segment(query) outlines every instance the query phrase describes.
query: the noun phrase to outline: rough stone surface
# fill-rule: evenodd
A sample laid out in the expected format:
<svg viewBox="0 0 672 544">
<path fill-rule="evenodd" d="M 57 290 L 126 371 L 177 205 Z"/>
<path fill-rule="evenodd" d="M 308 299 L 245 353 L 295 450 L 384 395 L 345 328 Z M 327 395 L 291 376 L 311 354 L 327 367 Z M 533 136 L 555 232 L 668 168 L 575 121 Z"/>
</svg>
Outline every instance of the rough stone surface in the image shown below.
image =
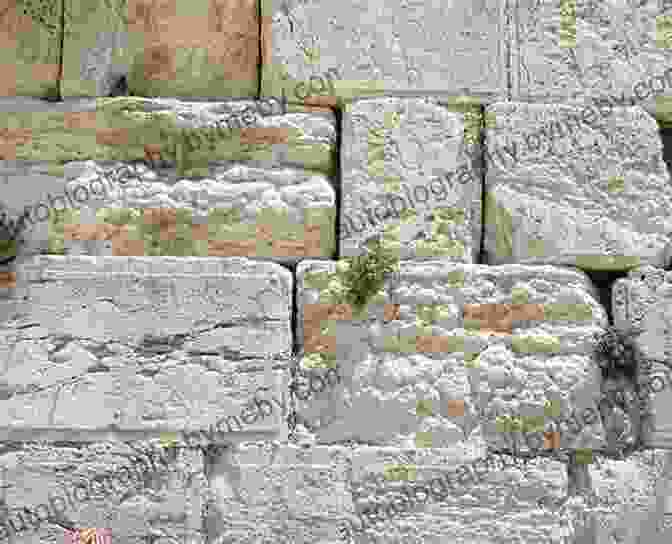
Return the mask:
<svg viewBox="0 0 672 544">
<path fill-rule="evenodd" d="M 545 104 L 501 103 L 487 107 L 492 125 L 486 128 L 487 165 L 484 227 L 485 231 L 484 248 L 490 265 L 511 262 L 568 265 L 590 270 L 623 270 L 646 264 L 662 267 L 672 256 L 672 184 L 662 156 L 662 146 L 655 120 L 639 107 L 587 108 Z"/>
<path fill-rule="evenodd" d="M 116 97 L 91 100 L 74 100 L 53 104 L 23 99 L 2 101 L 0 111 L 5 112 L 13 140 L 2 158 L 13 160 L 38 160 L 58 163 L 79 160 L 163 161 L 169 165 L 177 166 L 183 176 L 204 175 L 204 169 L 210 161 L 251 161 L 271 166 L 280 164 L 332 173 L 335 167 L 335 116 L 329 109 L 285 110 L 280 100 L 212 102 L 187 102 L 179 100 L 132 97 Z"/>
<path fill-rule="evenodd" d="M 515 101 L 558 102 L 610 99 L 639 103 L 663 122 L 672 122 L 672 43 L 670 31 L 672 7 L 666 0 L 613 1 L 581 0 L 566 2 L 559 0 L 516 0 L 512 5 L 512 97 Z M 563 40 L 563 26 L 573 35 L 571 40 Z M 575 7 L 566 10 L 565 17 L 561 12 L 561 4 Z"/>
<path fill-rule="evenodd" d="M 303 261 L 297 269 L 299 319 L 296 332 L 304 354 L 335 354 L 340 381 L 298 400 L 301 421 L 319 443 L 333 443 L 346 440 L 398 447 L 447 447 L 463 439 L 478 427 L 492 446 L 505 450 L 514 439 L 495 425 L 496 416 L 543 416 L 545 401 L 557 401 L 560 419 L 589 407 L 595 409 L 600 391 L 600 373 L 588 356 L 595 336 L 607 324 L 606 313 L 596 300 L 594 287 L 582 272 L 552 267 L 528 267 L 516 265 L 493 267 L 435 262 L 403 264 L 398 277 L 391 279 L 371 301 L 366 314 L 358 319 L 323 288 L 339 277 L 334 264 Z M 599 420 L 575 434 L 563 433 L 556 448 L 580 448 L 598 444 L 602 428 Z M 328 381 L 325 368 L 306 371 Z M 397 306 L 397 315 L 385 314 L 385 305 Z M 318 378 L 306 378 L 317 383 L 309 389 L 320 389 Z M 504 312 L 501 318 L 491 317 L 499 308 Z M 307 357 L 299 364 L 310 367 Z"/>
<path fill-rule="evenodd" d="M 41 256 L 17 266 L 16 287 L 2 297 L 2 386 L 0 418 L 3 435 L 12 429 L 61 428 L 67 437 L 68 429 L 99 431 L 107 429 L 148 430 L 208 429 L 222 418 L 239 415 L 262 386 L 279 395 L 287 387 L 285 366 L 291 345 L 290 312 L 292 280 L 288 272 L 271 263 L 254 262 L 239 258 L 221 260 L 211 259 L 80 257 Z M 283 420 L 277 409 L 268 419 L 257 417 L 250 426 L 230 420 L 229 431 L 282 432 Z"/>
<path fill-rule="evenodd" d="M 364 96 L 399 91 L 462 94 L 466 88 L 473 95 L 498 99 L 506 96 L 506 56 L 504 0 L 483 0 L 478 2 L 454 3 L 424 1 L 394 5 L 382 1 L 364 2 L 349 0 L 338 3 L 322 1 L 317 2 L 262 0 L 262 96 L 281 96 L 284 92 L 290 101 L 298 101 L 305 91 L 293 92 L 297 85 L 304 84 L 309 90 L 312 77 L 315 93 L 307 100 L 334 96 L 327 82 L 326 91 L 320 92 L 324 86 L 316 80 L 335 68 L 341 79 L 333 81 L 333 92 L 339 101 Z"/>
<path fill-rule="evenodd" d="M 672 535 L 669 517 L 672 512 L 672 491 L 669 480 L 669 470 L 672 465 L 666 457 L 670 453 L 663 450 L 656 449 L 635 454 L 627 460 L 618 460 L 606 459 L 588 466 L 592 485 L 593 499 L 588 501 L 586 513 L 594 513 L 596 520 L 596 544 L 612 542 L 636 542 L 658 544 L 669 542 Z"/>
<path fill-rule="evenodd" d="M 352 491 L 357 513 L 363 517 L 364 524 L 360 542 L 419 543 L 437 544 L 445 542 L 532 542 L 536 543 L 559 542 L 563 527 L 561 516 L 540 506 L 543 501 L 560 500 L 566 495 L 567 479 L 562 462 L 546 459 L 534 460 L 526 467 L 507 456 L 488 456 L 481 440 L 474 438 L 449 449 L 413 450 L 359 446 L 352 454 Z M 397 504 L 402 513 L 392 516 L 382 513 L 391 504 Z M 399 504 L 407 495 L 413 503 Z M 373 509 L 373 515 L 366 515 L 366 509 Z M 445 484 L 429 484 L 436 479 Z"/>
<path fill-rule="evenodd" d="M 233 97 L 238 98 L 255 96 L 258 85 L 257 65 L 259 61 L 259 26 L 256 0 L 194 0 L 188 4 L 174 0 L 66 0 L 66 38 L 64 44 L 63 79 L 62 93 L 64 97 L 81 96 L 108 96 L 122 75 L 127 78 L 129 92 L 141 96 L 170 96 L 200 98 Z"/>
<path fill-rule="evenodd" d="M 350 451 L 343 447 L 319 447 L 303 448 L 294 444 L 264 443 L 244 443 L 232 450 L 222 452 L 214 459 L 210 479 L 211 500 L 206 524 L 213 543 L 219 544 L 274 543 L 283 544 L 340 543 L 339 528 L 343 521 L 354 519 L 354 510 L 347 482 L 351 456 Z"/>
<path fill-rule="evenodd" d="M 481 177 L 479 173 L 480 154 L 477 148 L 481 119 L 480 111 L 474 106 L 445 106 L 430 98 L 383 98 L 358 101 L 347 106 L 344 115 L 342 158 L 341 250 L 344 256 L 357 255 L 365 238 L 382 233 L 397 245 L 400 258 L 421 260 L 441 258 L 448 261 L 475 262 L 480 248 L 481 226 Z"/>
<path fill-rule="evenodd" d="M 632 329 L 638 333 L 637 342 L 645 358 L 650 359 L 642 366 L 639 378 L 641 404 L 640 408 L 644 416 L 643 423 L 643 441 L 653 447 L 669 447 L 672 442 L 672 418 L 670 414 L 670 402 L 672 402 L 672 344 L 672 273 L 652 267 L 644 267 L 631 271 L 627 277 L 616 281 L 612 291 L 612 304 L 614 312 L 614 324 L 623 330 Z"/>
<path fill-rule="evenodd" d="M 2 80 L 0 84 L 0 96 L 29 96 L 43 98 L 57 96 L 59 72 L 59 51 L 62 34 L 60 19 L 63 0 L 55 0 L 47 2 L 36 0 L 1 0 L 0 5 L 0 66 L 2 66 Z M 4 130 L 0 132 L 0 143 L 6 141 L 7 135 Z"/>
<path fill-rule="evenodd" d="M 35 253 L 136 256 L 242 256 L 294 261 L 303 257 L 331 257 L 335 249 L 334 189 L 328 177 L 318 172 L 287 167 L 266 168 L 226 161 L 209 164 L 209 177 L 197 179 L 180 177 L 174 168 L 151 169 L 142 164 L 108 163 L 85 161 L 66 163 L 63 167 L 66 179 L 39 173 L 39 168 L 48 169 L 49 165 L 27 165 L 6 169 L 9 186 L 17 189 L 12 200 L 13 213 L 7 221 L 15 223 L 25 205 L 30 212 L 19 251 L 23 257 Z M 26 181 L 30 182 L 30 190 L 23 191 Z"/>
<path fill-rule="evenodd" d="M 0 507 L 7 510 L 7 517 L 0 526 L 0 538 L 21 544 L 44 542 L 64 542 L 67 538 L 66 527 L 95 528 L 110 528 L 113 540 L 139 544 L 150 538 L 159 543 L 166 544 L 174 538 L 190 544 L 205 544 L 205 535 L 202 530 L 201 516 L 206 504 L 205 477 L 202 453 L 196 450 L 168 450 L 146 441 L 141 443 L 105 442 L 60 445 L 39 443 L 5 444 L 0 445 L 0 481 L 2 488 Z M 33 515 L 19 509 L 28 508 Z M 46 521 L 50 515 L 55 521 Z"/>
</svg>

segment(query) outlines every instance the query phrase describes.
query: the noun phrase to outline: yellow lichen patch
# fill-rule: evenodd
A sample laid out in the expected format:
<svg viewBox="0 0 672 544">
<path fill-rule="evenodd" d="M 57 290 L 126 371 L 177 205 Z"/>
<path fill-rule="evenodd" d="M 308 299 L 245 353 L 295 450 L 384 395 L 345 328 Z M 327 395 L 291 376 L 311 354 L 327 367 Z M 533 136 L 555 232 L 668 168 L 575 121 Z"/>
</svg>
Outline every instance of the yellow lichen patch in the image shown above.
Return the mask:
<svg viewBox="0 0 672 544">
<path fill-rule="evenodd" d="M 656 19 L 656 47 L 663 49 L 668 49 L 672 48 L 672 15 L 668 15 L 664 16 L 658 16 Z"/>
<path fill-rule="evenodd" d="M 576 48 L 576 0 L 560 0 L 560 48 Z"/>
<path fill-rule="evenodd" d="M 416 479 L 417 471 L 415 466 L 411 465 L 387 465 L 384 469 L 384 477 L 386 480 L 397 481 L 412 481 Z"/>
<path fill-rule="evenodd" d="M 529 294 L 526 288 L 512 288 L 512 304 L 527 304 L 529 299 Z"/>
<path fill-rule="evenodd" d="M 624 188 L 624 178 L 621 176 L 612 176 L 608 179 L 607 186 L 607 190 L 611 193 L 618 193 L 623 192 Z"/>
<path fill-rule="evenodd" d="M 433 415 L 432 406 L 431 400 L 427 399 L 422 399 L 417 401 L 416 406 L 416 414 L 420 417 L 430 417 Z"/>
<path fill-rule="evenodd" d="M 512 350 L 517 353 L 559 353 L 561 345 L 559 338 L 551 335 L 520 335 L 512 337 Z"/>
<path fill-rule="evenodd" d="M 432 432 L 416 432 L 415 441 L 415 446 L 418 448 L 432 448 Z"/>
<path fill-rule="evenodd" d="M 636 256 L 606 255 L 580 255 L 576 257 L 576 266 L 583 269 L 590 270 L 619 271 L 626 271 L 640 266 L 640 258 Z"/>
<path fill-rule="evenodd" d="M 547 304 L 543 306 L 544 319 L 548 320 L 577 321 L 584 321 L 591 320 L 593 316 L 591 306 L 587 304 Z"/>
</svg>

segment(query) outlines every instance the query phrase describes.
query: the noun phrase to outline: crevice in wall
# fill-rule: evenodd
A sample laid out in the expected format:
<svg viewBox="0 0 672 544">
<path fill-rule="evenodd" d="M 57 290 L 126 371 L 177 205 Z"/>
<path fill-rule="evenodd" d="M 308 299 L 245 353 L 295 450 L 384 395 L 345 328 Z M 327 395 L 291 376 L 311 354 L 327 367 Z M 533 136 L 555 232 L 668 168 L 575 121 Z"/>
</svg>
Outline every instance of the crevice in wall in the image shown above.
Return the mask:
<svg viewBox="0 0 672 544">
<path fill-rule="evenodd" d="M 341 151 L 342 147 L 343 121 L 343 109 L 339 107 L 332 108 L 336 118 L 336 128 L 335 159 L 336 165 L 334 177 L 332 181 L 335 193 L 335 251 L 334 258 L 337 260 L 341 258 L 340 251 L 341 215 L 341 204 L 342 188 L 341 184 L 342 178 Z"/>
<path fill-rule="evenodd" d="M 610 326 L 614 323 L 612 304 L 612 288 L 615 281 L 619 279 L 627 277 L 628 273 L 625 271 L 590 271 L 582 270 L 590 279 L 593 284 L 597 287 L 599 296 L 599 302 L 606 310 Z"/>
<path fill-rule="evenodd" d="M 486 145 L 485 130 L 485 113 L 487 105 L 480 104 L 481 113 L 480 117 L 481 127 L 479 138 L 479 147 L 481 152 L 478 157 L 481 188 L 481 209 L 480 216 L 481 224 L 479 246 L 479 250 L 476 262 L 478 264 L 487 264 L 487 257 L 484 246 L 485 236 L 485 212 L 486 208 L 485 204 L 486 200 L 486 173 L 485 150 Z"/>
</svg>

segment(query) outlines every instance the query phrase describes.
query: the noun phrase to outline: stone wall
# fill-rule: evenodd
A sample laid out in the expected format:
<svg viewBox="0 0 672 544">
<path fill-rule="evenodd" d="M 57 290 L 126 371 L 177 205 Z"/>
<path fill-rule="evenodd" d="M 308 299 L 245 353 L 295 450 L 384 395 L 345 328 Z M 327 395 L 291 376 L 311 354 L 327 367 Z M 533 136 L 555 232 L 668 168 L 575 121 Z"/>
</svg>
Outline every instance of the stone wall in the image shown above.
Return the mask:
<svg viewBox="0 0 672 544">
<path fill-rule="evenodd" d="M 672 3 L 667 0 L 458 0 L 453 2 L 277 0 L 0 0 L 0 35 L 3 75 L 0 91 L 0 544 L 87 539 L 87 529 L 111 530 L 112 543 L 191 544 L 440 544 L 644 544 L 669 542 L 672 535 L 672 177 Z"/>
</svg>

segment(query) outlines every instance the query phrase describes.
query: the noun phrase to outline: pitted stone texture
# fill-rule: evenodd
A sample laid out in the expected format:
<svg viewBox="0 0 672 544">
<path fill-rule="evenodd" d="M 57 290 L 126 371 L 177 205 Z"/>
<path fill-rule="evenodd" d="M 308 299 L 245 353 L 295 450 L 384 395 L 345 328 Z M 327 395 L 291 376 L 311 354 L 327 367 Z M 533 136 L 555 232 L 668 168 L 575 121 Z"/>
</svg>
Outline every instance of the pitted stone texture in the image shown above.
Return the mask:
<svg viewBox="0 0 672 544">
<path fill-rule="evenodd" d="M 111 528 L 113 540 L 138 544 L 151 539 L 164 544 L 175 538 L 193 544 L 204 544 L 206 535 L 202 532 L 201 515 L 206 503 L 203 457 L 200 451 L 183 449 L 171 452 L 161 449 L 152 443 L 99 442 L 85 445 L 48 445 L 29 442 L 21 444 L 3 444 L 0 448 L 0 482 L 3 488 L 0 505 L 10 511 L 0 527 L 0 539 L 23 544 L 42 542 L 61 542 L 67 539 L 65 526 L 81 528 Z M 47 515 L 61 521 L 62 525 L 46 520 Z M 18 512 L 23 507 L 29 508 L 30 513 Z"/>
<path fill-rule="evenodd" d="M 494 417 L 507 414 L 518 416 L 544 415 L 544 403 L 555 399 L 561 418 L 589 407 L 595 410 L 600 393 L 600 372 L 589 356 L 596 335 L 607 325 L 606 313 L 596 300 L 596 290 L 582 272 L 553 267 L 487 266 L 439 262 L 402 263 L 398 278 L 392 278 L 372 299 L 364 316 L 356 319 L 323 288 L 337 282 L 336 264 L 304 261 L 297 266 L 298 310 L 297 337 L 304 355 L 319 354 L 327 359 L 335 353 L 341 382 L 298 402 L 299 421 L 321 444 L 347 440 L 398 447 L 447 447 L 467 437 L 480 423 L 488 443 L 505 450 L 514 438 L 521 443 L 520 433 L 503 435 L 496 427 Z M 556 448 L 590 447 L 604 433 L 599 420 L 575 433 L 565 432 Z M 397 307 L 396 315 L 385 311 L 385 305 Z M 324 375 L 324 369 L 310 371 Z"/>
<path fill-rule="evenodd" d="M 317 172 L 287 168 L 263 168 L 231 163 L 210 166 L 211 177 L 197 180 L 178 178 L 173 170 L 152 171 L 143 165 L 117 165 L 112 168 L 89 161 L 67 164 L 68 174 L 79 175 L 67 183 L 61 191 L 63 195 L 91 195 L 78 212 L 53 213 L 49 225 L 42 225 L 41 234 L 35 233 L 33 239 L 39 238 L 43 252 L 70 254 L 113 255 L 255 257 L 291 262 L 306 257 L 330 257 L 335 249 L 335 191 L 328 178 Z"/>
<path fill-rule="evenodd" d="M 554 460 L 537 458 L 524 467 L 520 461 L 505 455 L 487 454 L 480 441 L 473 439 L 457 448 L 424 450 L 360 447 L 353 452 L 352 496 L 363 531 L 358 533 L 357 544 L 421 542 L 431 544 L 450 542 L 523 542 L 538 543 L 561 542 L 562 518 L 558 513 L 542 509 L 538 504 L 546 499 L 560 500 L 566 495 L 567 477 L 563 464 Z M 391 504 L 400 512 L 386 513 Z"/>
<path fill-rule="evenodd" d="M 214 161 L 247 161 L 269 167 L 279 165 L 317 170 L 326 173 L 333 173 L 335 169 L 336 130 L 334 113 L 325 108 L 295 108 L 290 112 L 277 100 L 260 101 L 190 102 L 173 99 L 157 99 L 134 97 L 71 100 L 56 104 L 24 100 L 5 100 L 0 103 L 0 111 L 4 112 L 13 138 L 5 153 L 5 159 L 36 160 L 60 163 L 77 160 L 143 160 L 159 166 L 176 166 L 182 176 L 207 176 L 207 165 Z"/>
<path fill-rule="evenodd" d="M 670 403 L 672 399 L 672 377 L 671 373 L 672 361 L 672 273 L 652 267 L 642 267 L 630 272 L 627 278 L 616 280 L 612 292 L 612 304 L 614 315 L 614 324 L 621 329 L 632 329 L 639 333 L 636 338 L 637 343 L 646 359 L 640 366 L 640 399 L 643 418 L 642 424 L 644 433 L 643 441 L 653 447 L 669 447 L 672 443 L 672 419 L 670 415 Z"/>
<path fill-rule="evenodd" d="M 591 497 L 586 501 L 585 514 L 594 515 L 596 519 L 596 544 L 612 542 L 663 544 L 670 541 L 671 530 L 669 518 L 672 513 L 672 491 L 669 478 L 672 465 L 665 457 L 671 454 L 663 450 L 654 449 L 635 453 L 626 460 L 616 460 L 601 458 L 599 464 L 594 462 L 588 466 L 592 484 Z"/>
<path fill-rule="evenodd" d="M 112 429 L 135 431 L 207 430 L 226 417 L 229 433 L 248 432 L 283 433 L 285 428 L 282 416 L 277 410 L 268 418 L 259 416 L 249 424 L 250 415 L 242 416 L 258 391 L 268 391 L 280 396 L 287 386 L 287 354 L 291 348 L 290 326 L 292 281 L 290 274 L 278 265 L 244 259 L 80 257 L 41 256 L 17 265 L 16 286 L 0 298 L 2 321 L 2 393 L 0 423 L 4 435 L 18 429 L 61 431 L 66 438 L 69 429 L 93 432 Z"/>
<path fill-rule="evenodd" d="M 354 509 L 347 484 L 351 453 L 349 449 L 341 447 L 318 447 L 304 448 L 289 444 L 259 442 L 239 444 L 235 449 L 221 452 L 215 459 L 209 478 L 212 501 L 209 505 L 206 524 L 211 541 L 216 544 L 276 543 L 281 544 L 324 544 L 340 542 L 339 528 L 346 519 L 353 519 Z"/>
<path fill-rule="evenodd" d="M 481 154 L 477 148 L 481 118 L 474 108 L 463 108 L 463 113 L 442 105 L 435 98 L 382 98 L 357 101 L 347 106 L 344 115 L 342 166 L 341 248 L 344 256 L 357 255 L 365 238 L 384 232 L 399 249 L 400 258 L 421 260 L 441 258 L 448 261 L 475 262 L 480 248 L 481 222 L 481 179 L 478 166 Z"/>
<path fill-rule="evenodd" d="M 558 102 L 612 99 L 637 103 L 667 123 L 671 122 L 672 72 L 668 69 L 672 63 L 672 42 L 668 36 L 672 6 L 661 0 L 609 2 L 597 0 L 578 0 L 566 4 L 575 4 L 576 14 L 573 29 L 576 35 L 574 47 L 563 47 L 561 43 L 561 0 L 516 0 L 513 11 L 512 71 L 513 99 L 534 102 Z"/>
<path fill-rule="evenodd" d="M 196 0 L 187 5 L 175 0 L 66 0 L 66 38 L 64 43 L 63 96 L 107 96 L 123 76 L 127 77 L 129 93 L 143 96 L 176 96 L 197 98 L 232 97 L 250 97 L 256 94 L 258 84 L 257 67 L 259 59 L 259 25 L 255 0 Z"/>
<path fill-rule="evenodd" d="M 59 58 L 62 31 L 60 21 L 63 0 L 44 1 L 36 0 L 3 0 L 0 4 L 0 65 L 2 65 L 2 80 L 0 84 L 0 96 L 28 96 L 54 99 L 58 97 Z M 5 130 L 0 130 L 0 141 L 3 145 L 8 137 Z"/>
<path fill-rule="evenodd" d="M 262 96 L 280 96 L 284 93 L 291 100 L 297 100 L 293 89 L 302 83 L 309 88 L 311 79 L 319 78 L 335 69 L 342 78 L 333 82 L 336 99 L 345 100 L 375 94 L 390 94 L 396 91 L 461 94 L 467 90 L 476 96 L 502 100 L 506 96 L 507 86 L 504 0 L 494 0 L 463 3 L 429 2 L 404 3 L 391 9 L 390 4 L 380 1 L 364 3 L 352 0 L 336 3 L 323 1 L 307 3 L 293 0 L 262 0 Z M 318 100 L 325 97 L 314 96 L 304 101 Z"/>
<path fill-rule="evenodd" d="M 662 156 L 662 145 L 655 120 L 639 107 L 613 108 L 610 115 L 603 117 L 597 108 L 547 104 L 501 103 L 488 107 L 486 111 L 494 125 L 486 129 L 488 166 L 486 177 L 485 234 L 484 246 L 490 265 L 510 262 L 567 265 L 596 270 L 626 270 L 640 264 L 663 265 L 672 255 L 672 219 L 669 212 L 672 207 L 672 184 Z"/>
</svg>

